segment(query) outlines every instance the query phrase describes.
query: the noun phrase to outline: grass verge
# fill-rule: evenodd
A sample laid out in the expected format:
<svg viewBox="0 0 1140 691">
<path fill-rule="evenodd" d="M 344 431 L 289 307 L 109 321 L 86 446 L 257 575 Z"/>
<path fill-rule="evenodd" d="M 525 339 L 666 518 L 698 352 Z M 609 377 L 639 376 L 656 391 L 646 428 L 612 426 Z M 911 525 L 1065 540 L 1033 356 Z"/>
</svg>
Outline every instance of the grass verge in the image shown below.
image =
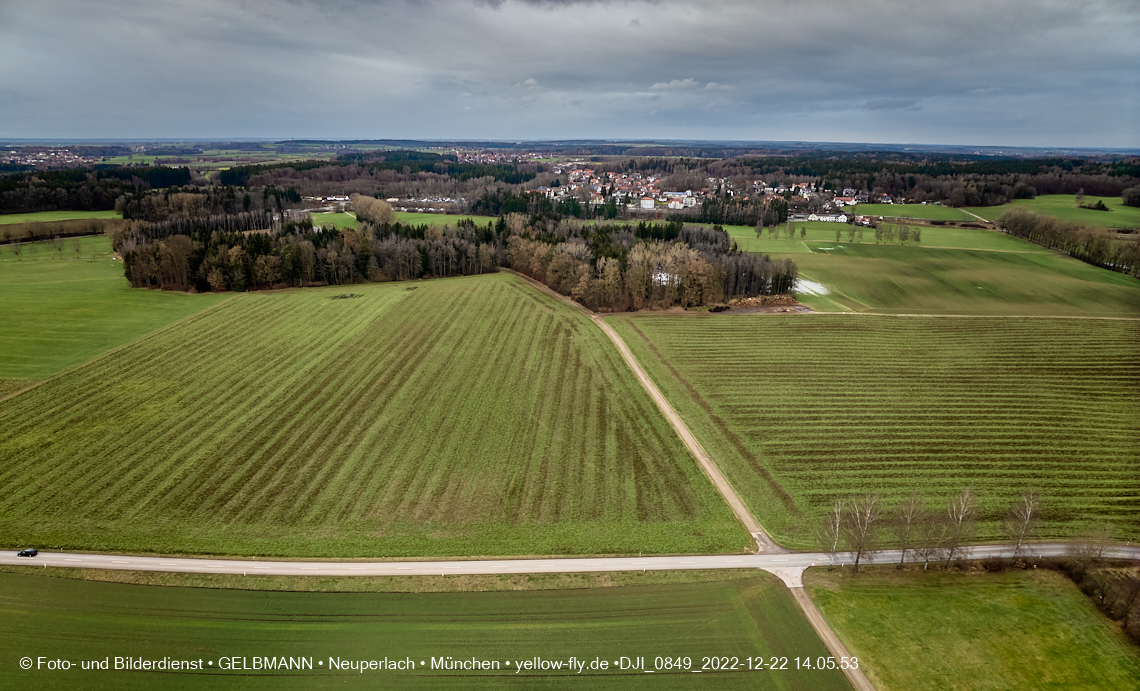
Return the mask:
<svg viewBox="0 0 1140 691">
<path fill-rule="evenodd" d="M 981 575 L 871 566 L 857 575 L 811 568 L 805 575 L 805 585 L 815 602 L 879 691 L 1016 689 L 1129 690 L 1140 688 L 1140 650 L 1123 636 L 1062 574 L 1042 569 Z"/>
</svg>

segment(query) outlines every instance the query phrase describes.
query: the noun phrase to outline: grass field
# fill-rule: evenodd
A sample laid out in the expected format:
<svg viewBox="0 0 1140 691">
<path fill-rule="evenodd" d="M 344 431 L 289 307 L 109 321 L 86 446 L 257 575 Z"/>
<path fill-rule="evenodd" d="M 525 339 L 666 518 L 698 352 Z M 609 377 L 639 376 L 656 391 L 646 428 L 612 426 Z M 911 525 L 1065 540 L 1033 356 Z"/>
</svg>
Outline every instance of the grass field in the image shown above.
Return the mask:
<svg viewBox="0 0 1140 691">
<path fill-rule="evenodd" d="M 1088 226 L 1140 228 L 1140 208 L 1124 206 L 1120 197 L 1100 197 L 1086 196 L 1085 204 L 1094 204 L 1098 201 L 1102 201 L 1112 210 L 1108 212 L 1078 208 L 1074 195 L 1043 195 L 1031 200 L 1015 200 L 1002 206 L 970 208 L 967 210 L 989 220 L 996 220 L 1010 208 L 1026 208 L 1044 215 L 1053 216 L 1063 221 Z"/>
<path fill-rule="evenodd" d="M 462 219 L 473 219 L 477 224 L 484 225 L 489 222 L 495 222 L 497 217 L 476 216 L 467 214 L 456 215 L 432 213 L 402 212 L 394 212 L 400 223 L 416 225 L 424 224 L 441 226 L 446 225 L 454 226 Z"/>
<path fill-rule="evenodd" d="M 0 396 L 8 389 L 46 378 L 179 319 L 216 304 L 228 296 L 222 295 L 191 295 L 131 289 L 123 275 L 122 262 L 114 261 L 109 241 L 103 237 L 80 238 L 80 251 L 77 256 L 70 238 L 64 242 L 63 259 L 59 259 L 52 245 L 45 243 L 24 244 L 19 261 L 8 247 L 0 247 L 0 341 Z"/>
<path fill-rule="evenodd" d="M 245 294 L 1 404 L 0 483 L 25 490 L 0 499 L 0 533 L 11 543 L 117 551 L 344 557 L 741 551 L 750 540 L 601 331 L 579 312 L 510 275 Z"/>
<path fill-rule="evenodd" d="M 971 485 L 980 498 L 979 537 L 988 541 L 998 537 L 998 523 L 1017 492 L 1036 487 L 1047 502 L 1040 536 L 1059 539 L 1090 525 L 1112 522 L 1120 539 L 1140 539 L 1140 407 L 1134 393 L 1140 385 L 1140 321 L 930 318 L 825 315 L 777 317 L 746 315 L 646 315 L 608 318 L 766 528 L 791 547 L 812 548 L 812 534 L 832 499 L 856 493 L 879 491 L 890 504 L 914 490 L 923 491 L 933 506 Z"/>
<path fill-rule="evenodd" d="M 339 229 L 358 229 L 359 223 L 355 217 L 346 213 L 310 213 L 314 227 L 319 227 L 327 225 L 332 225 Z"/>
<path fill-rule="evenodd" d="M 987 575 L 913 571 L 897 572 L 892 566 L 853 576 L 811 569 L 804 578 L 810 595 L 880 691 L 1046 689 L 1101 691 L 1140 689 L 1140 650 L 1114 627 L 1068 579 L 1055 572 L 1038 569 Z"/>
<path fill-rule="evenodd" d="M 0 214 L 0 225 L 28 223 L 35 222 L 47 222 L 80 219 L 122 219 L 121 213 L 113 210 L 106 211 L 58 211 L 12 214 Z"/>
<path fill-rule="evenodd" d="M 754 228 L 742 226 L 724 226 L 725 230 L 736 240 L 741 250 L 769 254 L 790 255 L 809 254 L 813 252 L 813 247 L 830 247 L 836 244 L 836 229 L 841 232 L 840 244 L 875 245 L 875 229 L 854 227 L 855 233 L 853 238 L 850 233 L 853 227 L 845 224 L 819 222 L 793 223 L 796 228 L 793 239 L 788 240 L 785 226 L 779 227 L 779 237 L 770 237 L 766 231 L 759 239 Z M 1049 253 L 1046 249 L 1000 232 L 969 228 L 923 227 L 921 231 L 922 242 L 917 245 L 910 243 L 907 247 L 977 249 L 978 250 Z M 806 228 L 807 232 L 801 241 L 800 227 Z"/>
<path fill-rule="evenodd" d="M 977 219 L 957 208 L 934 205 L 912 204 L 857 204 L 851 214 L 921 219 L 934 220 L 969 221 L 976 221 Z"/>
<path fill-rule="evenodd" d="M 800 293 L 800 300 L 818 310 L 887 313 L 1078 316 L 1083 315 L 1140 317 L 1140 280 L 1102 269 L 1059 254 L 1041 252 L 1039 247 L 1030 252 L 1000 252 L 834 242 L 830 243 L 808 243 L 816 253 L 790 255 L 796 262 L 801 277 L 824 284 L 831 292 L 822 298 Z M 998 234 L 994 239 L 1015 240 Z"/>
<path fill-rule="evenodd" d="M 828 654 L 783 584 L 768 575 L 715 583 L 533 592 L 416 594 L 254 592 L 153 587 L 61 580 L 0 574 L 0 653 L 6 660 L 6 678 L 17 687 L 111 689 L 142 685 L 148 688 L 432 688 L 767 689 L 838 690 L 851 688 L 840 671 L 796 670 L 795 658 Z M 204 672 L 148 672 L 19 670 L 15 661 L 24 656 L 77 660 L 120 658 L 203 660 Z M 619 661 L 643 656 L 650 671 L 659 657 L 688 658 L 698 671 L 706 655 L 736 657 L 745 669 L 692 673 L 688 668 L 654 672 L 586 669 L 579 674 L 564 669 L 568 659 Z M 255 657 L 303 657 L 311 660 L 311 671 L 218 670 L 222 657 L 244 657 L 251 668 Z M 330 670 L 330 660 L 413 660 L 415 671 Z M 497 660 L 498 670 L 478 671 L 432 670 L 432 658 Z M 789 670 L 748 671 L 748 658 L 789 657 Z M 538 658 L 564 663 L 562 671 L 516 671 L 516 662 Z"/>
</svg>

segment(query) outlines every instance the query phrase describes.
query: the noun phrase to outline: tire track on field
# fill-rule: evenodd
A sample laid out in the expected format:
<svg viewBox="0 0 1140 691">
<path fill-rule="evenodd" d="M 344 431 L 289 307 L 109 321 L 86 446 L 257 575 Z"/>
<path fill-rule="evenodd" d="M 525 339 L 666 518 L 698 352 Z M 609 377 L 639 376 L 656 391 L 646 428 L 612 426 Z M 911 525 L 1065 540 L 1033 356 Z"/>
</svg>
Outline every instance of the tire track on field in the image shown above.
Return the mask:
<svg viewBox="0 0 1140 691">
<path fill-rule="evenodd" d="M 505 270 L 584 313 L 602 329 L 614 344 L 643 387 L 666 417 L 746 530 L 755 537 L 762 552 L 786 552 L 770 538 L 714 462 L 664 396 L 640 366 L 622 339 L 603 319 L 572 300 L 517 272 Z"/>
</svg>

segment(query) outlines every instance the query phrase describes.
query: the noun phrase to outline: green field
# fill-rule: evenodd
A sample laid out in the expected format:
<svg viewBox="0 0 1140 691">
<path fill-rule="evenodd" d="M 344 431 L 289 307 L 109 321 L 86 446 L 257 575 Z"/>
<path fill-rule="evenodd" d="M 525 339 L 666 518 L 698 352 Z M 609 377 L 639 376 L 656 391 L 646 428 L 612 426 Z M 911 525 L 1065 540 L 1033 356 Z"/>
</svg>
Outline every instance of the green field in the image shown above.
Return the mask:
<svg viewBox="0 0 1140 691">
<path fill-rule="evenodd" d="M 228 296 L 222 295 L 195 295 L 131 289 L 123 275 L 122 263 L 114 260 L 109 241 L 103 237 L 80 238 L 80 253 L 76 255 L 71 238 L 63 241 L 63 259 L 59 259 L 50 243 L 25 244 L 19 260 L 11 253 L 11 248 L 0 246 L 0 339 L 0 396 L 8 389 L 46 378 L 179 319 L 216 304 Z"/>
<path fill-rule="evenodd" d="M 1102 197 L 1086 196 L 1085 204 L 1094 204 L 1098 201 L 1102 201 L 1112 210 L 1108 212 L 1078 208 L 1074 195 L 1043 195 L 1031 200 L 1015 200 L 1002 206 L 969 208 L 967 210 L 989 220 L 997 220 L 1003 213 L 1013 208 L 1026 208 L 1044 215 L 1053 216 L 1065 222 L 1088 226 L 1140 228 L 1140 208 L 1124 206 L 1120 197 Z"/>
<path fill-rule="evenodd" d="M 244 294 L 0 404 L 1 483 L 24 489 L 0 499 L 0 532 L 7 542 L 113 551 L 344 557 L 743 551 L 750 545 L 747 536 L 600 329 L 575 309 L 505 273 L 467 278 Z"/>
<path fill-rule="evenodd" d="M 121 213 L 113 210 L 105 211 L 58 211 L 12 214 L 0 214 L 0 225 L 40 222 L 47 222 L 80 219 L 122 219 Z"/>
<path fill-rule="evenodd" d="M 345 213 L 310 213 L 314 227 L 321 227 L 327 225 L 332 225 L 341 230 L 346 229 L 357 229 L 359 224 L 355 216 Z"/>
<path fill-rule="evenodd" d="M 934 205 L 912 204 L 857 204 L 851 213 L 876 216 L 935 220 L 966 221 L 976 221 L 977 219 L 957 208 Z"/>
<path fill-rule="evenodd" d="M 937 505 L 970 485 L 981 499 L 979 538 L 997 539 L 1000 519 L 1018 492 L 1035 487 L 1047 501 L 1041 537 L 1061 539 L 1086 526 L 1113 522 L 1119 539 L 1140 539 L 1140 406 L 1134 393 L 1140 385 L 1140 322 L 1069 319 L 910 318 L 855 315 L 801 315 L 797 316 L 713 315 L 656 316 L 650 314 L 607 317 L 755 513 L 779 541 L 798 548 L 813 547 L 811 536 L 832 499 L 856 493 L 881 492 L 889 504 L 917 489 Z"/>
<path fill-rule="evenodd" d="M 437 213 L 395 212 L 398 221 L 405 224 L 418 225 L 425 224 L 442 226 L 447 225 L 454 226 L 462 219 L 473 219 L 477 224 L 484 225 L 489 222 L 495 222 L 498 217 L 477 216 L 466 214 L 457 215 Z"/>
<path fill-rule="evenodd" d="M 742 226 L 724 226 L 725 230 L 736 240 L 740 250 L 767 254 L 790 255 L 811 254 L 815 246 L 830 247 L 836 244 L 836 229 L 841 232 L 840 245 L 858 244 L 875 246 L 875 229 L 854 227 L 856 234 L 853 240 L 849 233 L 853 227 L 846 224 L 818 222 L 801 222 L 791 224 L 796 228 L 793 239 L 789 240 L 785 226 L 779 226 L 779 237 L 771 237 L 766 231 L 758 239 L 754 228 Z M 971 228 L 921 227 L 921 243 L 916 245 L 911 241 L 907 247 L 972 249 L 983 250 L 1041 253 L 1051 253 L 1044 248 L 1000 232 Z M 806 228 L 807 232 L 801 241 L 800 227 Z M 862 230 L 862 240 L 857 234 Z"/>
<path fill-rule="evenodd" d="M 1140 649 L 1121 634 L 1070 581 L 1058 573 L 1039 569 L 986 575 L 913 571 L 899 572 L 889 566 L 854 576 L 809 570 L 804 578 L 811 597 L 880 691 L 1046 689 L 1101 691 L 1140 689 Z"/>
<path fill-rule="evenodd" d="M 824 284 L 831 293 L 820 298 L 801 292 L 799 300 L 820 311 L 850 311 L 878 313 L 1081 316 L 1087 315 L 1140 317 L 1140 280 L 1102 269 L 1056 253 L 960 250 L 834 242 L 830 243 L 808 243 L 815 253 L 790 255 L 796 261 L 800 277 Z M 1015 240 L 998 234 L 994 239 Z"/>
<path fill-rule="evenodd" d="M 276 593 L 153 587 L 63 580 L 4 574 L 0 578 L 0 647 L 6 678 L 14 687 L 108 689 L 143 686 L 150 688 L 417 688 L 780 689 L 812 691 L 851 688 L 840 671 L 796 670 L 795 658 L 829 655 L 783 584 L 765 574 L 743 580 L 698 584 L 534 592 L 401 594 L 367 593 Z M 203 660 L 203 672 L 158 672 L 19 670 L 17 660 L 22 657 L 76 660 L 125 658 Z M 616 661 L 643 657 L 648 669 L 657 668 L 657 658 L 690 658 L 691 669 L 603 670 L 567 671 L 568 659 Z M 224 658 L 245 658 L 245 668 L 254 667 L 254 657 L 305 657 L 313 669 L 281 671 L 217 669 Z M 330 660 L 413 660 L 415 670 L 330 670 Z M 432 658 L 497 660 L 498 670 L 460 671 L 432 669 Z M 694 673 L 712 656 L 736 658 L 743 669 Z M 788 670 L 747 670 L 747 658 L 789 658 Z M 537 658 L 564 662 L 562 671 L 516 670 L 517 662 Z"/>
</svg>

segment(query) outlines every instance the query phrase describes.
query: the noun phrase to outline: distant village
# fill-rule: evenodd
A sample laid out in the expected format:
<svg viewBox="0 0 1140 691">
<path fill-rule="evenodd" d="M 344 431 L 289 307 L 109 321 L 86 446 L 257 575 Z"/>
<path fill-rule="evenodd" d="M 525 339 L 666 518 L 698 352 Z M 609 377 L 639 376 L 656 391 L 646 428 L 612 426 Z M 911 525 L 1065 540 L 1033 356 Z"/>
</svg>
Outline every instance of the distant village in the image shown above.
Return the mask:
<svg viewBox="0 0 1140 691">
<path fill-rule="evenodd" d="M 40 149 L 33 147 L 25 147 L 20 150 L 11 150 L 7 152 L 6 163 L 10 165 L 31 166 L 37 169 L 51 169 L 84 165 L 98 159 L 92 157 L 80 155 L 67 149 Z"/>
<path fill-rule="evenodd" d="M 871 199 L 869 195 L 847 187 L 841 192 L 819 189 L 814 182 L 770 183 L 760 179 L 753 179 L 749 188 L 741 189 L 728 178 L 706 178 L 707 185 L 698 190 L 690 189 L 681 190 L 663 189 L 661 183 L 664 176 L 614 172 L 599 173 L 586 164 L 572 163 L 562 167 L 554 167 L 553 174 L 566 176 L 566 183 L 559 181 L 550 186 L 542 186 L 529 191 L 556 199 L 572 196 L 583 199 L 588 191 L 590 205 L 604 205 L 610 196 L 631 211 L 654 211 L 681 210 L 697 206 L 704 200 L 725 196 L 757 201 L 779 197 L 789 202 L 789 220 L 847 223 L 852 220 L 851 215 L 843 212 L 844 207 L 865 203 L 887 204 L 906 203 L 884 194 Z M 870 218 L 856 217 L 855 222 L 869 222 Z"/>
</svg>

